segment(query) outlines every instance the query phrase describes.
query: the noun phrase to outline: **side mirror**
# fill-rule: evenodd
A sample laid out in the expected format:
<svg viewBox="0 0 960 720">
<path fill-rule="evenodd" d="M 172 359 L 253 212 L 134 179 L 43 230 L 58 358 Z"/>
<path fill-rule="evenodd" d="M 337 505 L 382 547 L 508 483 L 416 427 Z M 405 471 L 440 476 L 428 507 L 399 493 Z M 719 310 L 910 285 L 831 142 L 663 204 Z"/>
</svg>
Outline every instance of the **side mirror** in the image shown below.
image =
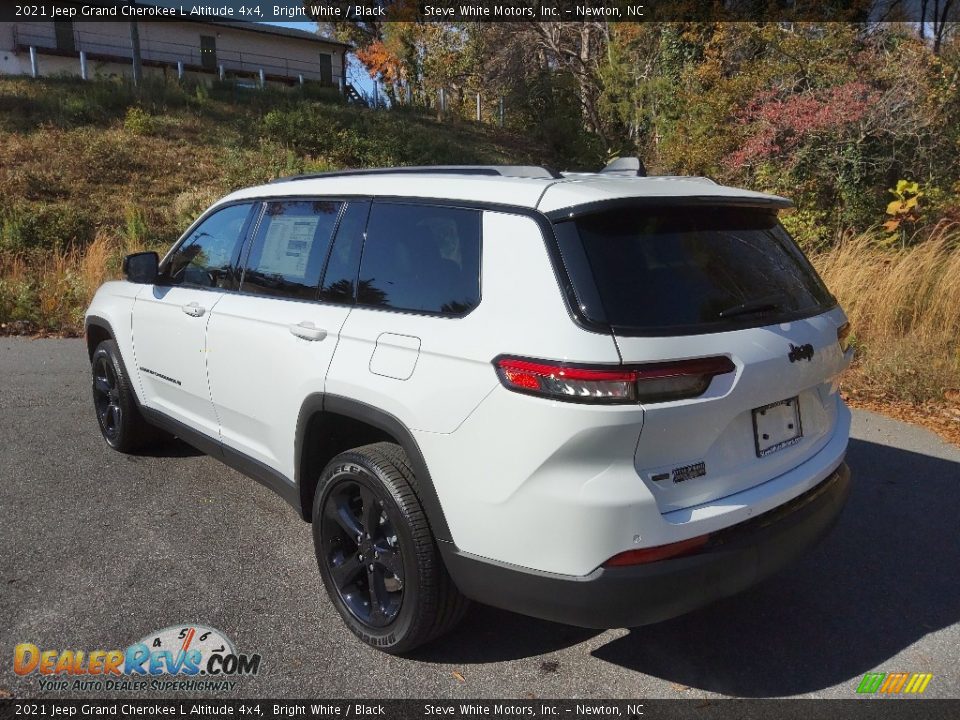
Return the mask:
<svg viewBox="0 0 960 720">
<path fill-rule="evenodd" d="M 122 265 L 123 274 L 129 282 L 141 284 L 154 284 L 158 276 L 159 258 L 157 252 L 143 252 L 127 255 L 124 259 Z"/>
</svg>

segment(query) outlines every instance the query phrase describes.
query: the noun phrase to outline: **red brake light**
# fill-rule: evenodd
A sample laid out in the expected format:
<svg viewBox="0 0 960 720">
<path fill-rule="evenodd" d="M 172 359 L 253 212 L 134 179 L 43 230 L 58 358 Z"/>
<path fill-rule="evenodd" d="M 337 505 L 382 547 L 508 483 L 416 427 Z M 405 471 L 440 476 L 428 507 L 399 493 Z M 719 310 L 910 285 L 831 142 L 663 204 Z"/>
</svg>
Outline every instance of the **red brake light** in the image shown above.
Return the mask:
<svg viewBox="0 0 960 720">
<path fill-rule="evenodd" d="M 617 403 L 656 402 L 695 397 L 705 392 L 714 376 L 734 371 L 736 367 L 728 357 L 713 357 L 608 368 L 565 364 L 505 357 L 497 359 L 494 363 L 502 383 L 511 390 L 570 401 L 593 403 Z"/>
<path fill-rule="evenodd" d="M 604 563 L 603 567 L 620 567 L 648 563 L 689 554 L 694 552 L 704 546 L 709 539 L 709 535 L 703 535 L 674 543 L 648 548 L 634 549 L 617 554 Z"/>
<path fill-rule="evenodd" d="M 503 358 L 494 362 L 502 383 L 509 389 L 557 398 L 582 402 L 614 403 L 619 402 L 635 402 L 636 398 L 634 372 L 628 371 L 559 365 L 514 358 Z"/>
</svg>

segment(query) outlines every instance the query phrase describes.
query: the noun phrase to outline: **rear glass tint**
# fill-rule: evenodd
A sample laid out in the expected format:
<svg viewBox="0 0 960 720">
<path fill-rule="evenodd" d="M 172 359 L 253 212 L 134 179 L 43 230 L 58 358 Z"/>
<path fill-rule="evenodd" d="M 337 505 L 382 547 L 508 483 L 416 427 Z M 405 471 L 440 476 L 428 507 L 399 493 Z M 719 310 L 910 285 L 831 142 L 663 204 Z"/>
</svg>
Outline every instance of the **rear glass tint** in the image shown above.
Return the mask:
<svg viewBox="0 0 960 720">
<path fill-rule="evenodd" d="M 819 277 L 772 212 L 745 208 L 678 207 L 674 208 L 620 208 L 592 214 L 557 225 L 563 256 L 580 303 L 589 320 L 605 321 L 623 334 L 685 334 L 767 324 L 820 313 L 836 304 Z"/>
</svg>

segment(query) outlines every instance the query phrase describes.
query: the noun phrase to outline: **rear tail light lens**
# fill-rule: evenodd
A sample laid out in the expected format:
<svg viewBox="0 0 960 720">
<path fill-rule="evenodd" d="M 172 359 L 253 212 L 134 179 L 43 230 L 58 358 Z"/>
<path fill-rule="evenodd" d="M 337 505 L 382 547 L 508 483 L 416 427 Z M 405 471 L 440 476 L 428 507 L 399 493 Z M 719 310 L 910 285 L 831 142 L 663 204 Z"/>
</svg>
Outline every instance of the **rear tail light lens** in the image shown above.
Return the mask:
<svg viewBox="0 0 960 720">
<path fill-rule="evenodd" d="M 736 367 L 728 357 L 715 357 L 608 368 L 602 368 L 505 357 L 493 361 L 503 385 L 513 391 L 576 402 L 616 404 L 660 402 L 699 396 L 705 392 L 714 376 L 734 371 Z"/>
<path fill-rule="evenodd" d="M 641 402 L 659 402 L 696 397 L 702 395 L 707 389 L 714 376 L 729 373 L 735 371 L 735 365 L 727 356 L 714 357 L 643 365 L 637 367 L 637 399 Z"/>
<path fill-rule="evenodd" d="M 617 554 L 604 563 L 602 567 L 621 567 L 648 563 L 681 556 L 691 554 L 702 548 L 709 540 L 710 535 L 703 535 L 678 542 L 660 546 L 630 550 Z"/>
<path fill-rule="evenodd" d="M 850 346 L 851 326 L 849 322 L 844 322 L 837 330 L 837 339 L 842 351 L 846 353 Z"/>
<path fill-rule="evenodd" d="M 501 381 L 508 389 L 563 399 L 590 402 L 634 402 L 636 398 L 634 373 L 627 371 L 592 369 L 580 367 L 548 364 L 523 359 L 503 358 L 495 362 Z"/>
</svg>

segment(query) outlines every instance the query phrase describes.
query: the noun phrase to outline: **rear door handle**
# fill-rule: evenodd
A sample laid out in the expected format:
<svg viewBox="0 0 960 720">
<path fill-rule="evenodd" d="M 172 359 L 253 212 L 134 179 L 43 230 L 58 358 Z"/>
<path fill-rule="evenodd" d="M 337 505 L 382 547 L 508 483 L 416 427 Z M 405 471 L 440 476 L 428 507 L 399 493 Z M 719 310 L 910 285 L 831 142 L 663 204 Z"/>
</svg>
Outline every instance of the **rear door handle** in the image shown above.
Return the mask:
<svg viewBox="0 0 960 720">
<path fill-rule="evenodd" d="M 325 339 L 327 335 L 326 329 L 317 328 L 311 321 L 304 321 L 300 323 L 291 325 L 290 324 L 289 329 L 292 334 L 303 339 L 311 341 L 321 341 Z"/>
<path fill-rule="evenodd" d="M 200 317 L 204 315 L 207 310 L 196 302 L 192 302 L 181 306 L 183 312 L 192 317 Z"/>
</svg>

